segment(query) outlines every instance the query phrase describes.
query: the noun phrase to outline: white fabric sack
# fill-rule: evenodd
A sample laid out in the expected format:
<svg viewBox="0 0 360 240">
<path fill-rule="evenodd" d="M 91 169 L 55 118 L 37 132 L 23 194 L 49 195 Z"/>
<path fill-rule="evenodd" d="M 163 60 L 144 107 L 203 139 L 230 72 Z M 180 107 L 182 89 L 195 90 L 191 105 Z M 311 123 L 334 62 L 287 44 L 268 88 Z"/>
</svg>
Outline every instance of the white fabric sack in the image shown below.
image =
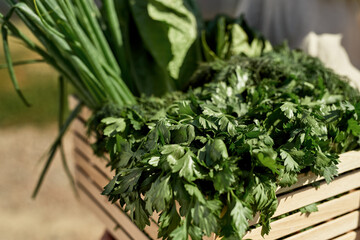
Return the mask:
<svg viewBox="0 0 360 240">
<path fill-rule="evenodd" d="M 337 73 L 348 77 L 352 86 L 360 90 L 360 71 L 352 65 L 345 49 L 341 44 L 341 40 L 342 38 L 341 34 L 324 34 L 318 35 L 312 32 L 306 36 L 301 45 L 302 49 L 309 54 L 320 59 L 326 66 L 333 69 Z"/>
</svg>

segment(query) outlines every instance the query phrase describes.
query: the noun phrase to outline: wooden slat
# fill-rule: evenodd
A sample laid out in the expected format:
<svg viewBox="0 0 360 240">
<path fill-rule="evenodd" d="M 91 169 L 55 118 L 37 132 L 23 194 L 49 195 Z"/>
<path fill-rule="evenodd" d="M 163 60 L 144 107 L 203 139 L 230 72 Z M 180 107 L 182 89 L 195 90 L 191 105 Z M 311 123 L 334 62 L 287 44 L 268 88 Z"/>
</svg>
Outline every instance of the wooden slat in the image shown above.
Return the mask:
<svg viewBox="0 0 360 240">
<path fill-rule="evenodd" d="M 80 136 L 87 140 L 87 142 L 92 143 L 96 140 L 95 138 L 91 140 L 87 138 L 89 137 L 87 133 L 87 129 L 85 125 L 80 119 L 76 118 L 75 120 L 74 118 L 72 125 L 75 126 L 71 129 L 76 133 L 82 135 Z"/>
<path fill-rule="evenodd" d="M 269 234 L 263 237 L 267 240 L 280 238 L 306 228 L 336 217 L 352 211 L 356 210 L 360 208 L 360 190 L 347 194 L 339 198 L 318 205 L 318 212 L 314 212 L 308 215 L 300 212 L 278 220 L 271 223 L 271 230 Z M 244 237 L 244 239 L 248 238 L 256 240 L 257 239 L 262 239 L 261 234 L 261 227 L 260 227 L 253 230 Z"/>
<path fill-rule="evenodd" d="M 77 118 L 75 118 L 71 124 L 71 131 L 76 131 L 80 133 L 80 134 L 86 138 L 87 138 L 86 129 L 85 125 L 82 121 Z"/>
<path fill-rule="evenodd" d="M 285 239 L 288 240 L 292 240 L 317 239 L 321 240 L 326 239 L 330 239 L 341 235 L 347 232 L 358 228 L 360 225 L 359 218 L 360 220 L 360 211 L 355 211 L 338 218 L 325 223 L 308 230 L 295 235 Z"/>
<path fill-rule="evenodd" d="M 146 226 L 144 230 L 149 236 L 150 237 L 152 238 L 150 239 L 156 239 L 154 240 L 160 239 L 162 238 L 158 238 L 158 232 L 159 228 L 157 224 L 150 220 L 150 226 Z"/>
<path fill-rule="evenodd" d="M 101 191 L 97 187 L 93 185 L 89 179 L 78 170 L 77 177 L 77 181 L 84 186 L 87 190 L 106 211 L 111 214 L 111 215 L 131 237 L 137 240 L 147 240 L 149 239 L 131 220 L 119 207 L 113 204 L 110 204 L 106 196 L 101 195 Z"/>
<path fill-rule="evenodd" d="M 111 171 L 110 167 L 106 166 L 108 162 L 106 159 L 97 156 L 92 153 L 92 150 L 90 146 L 86 143 L 76 136 L 74 137 L 75 151 L 76 151 L 82 152 L 81 153 L 91 165 L 95 166 L 104 174 L 110 179 L 112 179 L 115 174 L 115 173 Z"/>
<path fill-rule="evenodd" d="M 352 231 L 345 234 L 339 237 L 332 239 L 335 240 L 360 240 L 360 229 L 354 231 Z"/>
<path fill-rule="evenodd" d="M 353 169 L 360 168 L 360 151 L 349 151 L 351 152 L 347 152 L 340 155 L 340 163 L 338 164 L 339 172 L 340 173 L 346 172 Z"/>
<path fill-rule="evenodd" d="M 94 133 L 92 131 L 90 135 L 87 134 L 87 128 L 83 122 L 78 118 L 77 118 L 73 120 L 72 127 L 72 131 L 76 133 L 77 134 L 81 135 L 81 136 L 84 140 L 85 138 L 87 142 L 91 144 L 96 142 L 96 137 Z M 91 152 L 92 154 L 92 151 Z"/>
<path fill-rule="evenodd" d="M 68 97 L 68 100 L 69 110 L 74 110 L 77 105 L 79 102 L 79 101 L 75 96 L 71 95 Z"/>
<path fill-rule="evenodd" d="M 84 106 L 79 114 L 79 117 L 84 120 L 87 121 L 92 116 L 92 112 L 89 108 L 85 107 Z"/>
<path fill-rule="evenodd" d="M 80 196 L 81 202 L 82 204 L 86 206 L 90 209 L 92 209 L 92 212 L 105 224 L 107 229 L 110 231 L 113 236 L 120 240 L 132 240 L 123 230 L 119 228 L 119 224 L 115 222 L 102 210 L 100 208 L 97 203 L 92 200 L 81 188 L 78 188 L 79 198 Z"/>
<path fill-rule="evenodd" d="M 219 238 L 213 233 L 214 234 L 210 234 L 212 235 L 208 237 L 209 236 L 205 236 L 201 239 L 204 240 L 215 240 L 219 239 L 220 240 L 220 238 Z"/>
<path fill-rule="evenodd" d="M 77 150 L 75 153 L 75 160 L 76 166 L 80 167 L 89 177 L 90 175 L 93 182 L 94 182 L 101 187 L 107 186 L 106 185 L 111 181 L 89 163 L 85 159 Z"/>
<path fill-rule="evenodd" d="M 355 169 L 360 168 L 360 152 L 358 151 L 349 151 L 351 152 L 344 153 L 340 155 L 340 163 L 336 166 L 338 166 L 338 173 L 341 174 L 349 171 Z M 280 188 L 276 191 L 276 194 L 280 194 L 282 193 L 291 191 L 300 187 L 305 186 L 314 182 L 324 179 L 323 177 L 319 177 L 317 176 L 313 173 L 308 173 L 306 174 L 299 174 L 298 177 L 298 182 L 290 187 Z"/>
<path fill-rule="evenodd" d="M 278 198 L 279 203 L 278 208 L 273 217 L 275 217 L 311 204 L 351 190 L 360 187 L 360 170 L 357 170 L 340 176 L 335 180 L 329 184 L 326 184 L 326 182 L 321 183 L 319 188 L 317 189 L 311 186 L 283 195 Z"/>
<path fill-rule="evenodd" d="M 83 119 L 83 120 L 87 120 L 88 119 L 92 116 L 92 112 L 88 107 L 84 106 L 79 114 L 79 117 Z M 69 96 L 68 99 L 69 109 L 71 110 L 75 109 L 75 108 L 79 102 L 79 100 L 74 96 Z"/>
<path fill-rule="evenodd" d="M 248 226 L 250 226 L 254 225 L 258 223 L 260 219 L 260 215 L 258 211 L 255 216 L 254 216 L 252 220 L 250 220 L 248 224 L 250 225 Z"/>
</svg>

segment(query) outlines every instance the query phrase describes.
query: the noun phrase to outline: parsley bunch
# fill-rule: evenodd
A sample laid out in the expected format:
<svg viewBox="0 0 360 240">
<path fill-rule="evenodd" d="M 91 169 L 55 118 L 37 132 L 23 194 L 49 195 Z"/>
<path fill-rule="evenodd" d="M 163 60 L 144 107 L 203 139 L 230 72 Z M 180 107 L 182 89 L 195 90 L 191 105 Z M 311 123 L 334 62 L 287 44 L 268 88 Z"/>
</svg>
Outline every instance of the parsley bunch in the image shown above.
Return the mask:
<svg viewBox="0 0 360 240">
<path fill-rule="evenodd" d="M 209 82 L 197 89 L 191 89 L 186 93 L 178 93 L 159 98 L 139 99 L 138 104 L 124 108 L 108 105 L 94 117 L 91 127 L 99 134 L 97 149 L 99 153 L 106 151 L 110 153 L 110 166 L 116 170 L 116 175 L 106 187 L 103 193 L 113 202 L 117 201 L 129 211 L 132 219 L 140 228 L 144 228 L 153 212 L 159 212 L 159 237 L 166 239 L 199 239 L 214 232 L 225 239 L 242 239 L 248 228 L 248 221 L 259 211 L 263 234 L 268 234 L 270 219 L 277 207 L 276 190 L 278 186 L 289 186 L 296 183 L 298 173 L 310 170 L 330 182 L 337 173 L 338 154 L 359 147 L 360 127 L 359 123 L 360 111 L 359 93 L 348 85 L 342 78 L 323 66 L 319 60 L 298 51 L 291 51 L 285 46 L 257 57 L 236 56 L 227 61 L 218 60 L 202 66 L 195 75 L 193 81 Z"/>
</svg>

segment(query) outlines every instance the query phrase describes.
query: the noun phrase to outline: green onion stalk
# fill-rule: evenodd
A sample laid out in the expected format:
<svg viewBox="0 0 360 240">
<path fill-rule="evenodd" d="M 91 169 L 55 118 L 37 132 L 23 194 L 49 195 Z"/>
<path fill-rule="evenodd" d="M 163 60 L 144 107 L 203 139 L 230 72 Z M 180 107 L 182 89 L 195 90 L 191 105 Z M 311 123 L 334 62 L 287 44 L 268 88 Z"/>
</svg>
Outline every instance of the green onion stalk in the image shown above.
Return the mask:
<svg viewBox="0 0 360 240">
<path fill-rule="evenodd" d="M 119 25 L 118 16 L 113 5 L 113 1 L 103 0 L 106 16 L 102 16 L 94 1 L 82 0 L 63 1 L 53 0 L 5 0 L 11 8 L 6 15 L 0 14 L 1 31 L 6 62 L 7 67 L 15 90 L 25 105 L 30 106 L 29 102 L 20 89 L 13 67 L 17 65 L 45 62 L 54 68 L 60 75 L 64 79 L 72 85 L 81 102 L 69 115 L 59 128 L 59 134 L 50 149 L 48 158 L 33 195 L 36 196 L 54 156 L 56 151 L 62 149 L 61 139 L 72 121 L 80 111 L 82 104 L 94 110 L 98 109 L 105 103 L 111 102 L 119 106 L 123 106 L 137 103 L 136 99 L 124 81 L 122 71 L 125 60 L 121 32 Z M 9 36 L 22 41 L 27 48 L 40 55 L 42 59 L 30 60 L 19 62 L 13 62 L 10 53 Z M 11 19 L 15 13 L 37 39 L 39 43 L 34 42 L 21 31 Z M 104 18 L 109 22 L 109 28 L 112 33 L 111 41 L 115 43 L 118 58 L 115 57 L 105 33 L 104 26 Z M 64 105 L 66 98 L 60 97 L 60 106 Z M 59 116 L 63 116 L 63 107 L 60 107 Z M 62 80 L 60 86 L 64 86 Z M 65 168 L 67 163 L 63 161 Z"/>
<path fill-rule="evenodd" d="M 2 22 L 2 35 L 4 43 L 4 51 L 11 78 L 18 94 L 28 106 L 28 103 L 18 87 L 9 51 L 8 38 L 8 33 L 24 42 L 27 47 L 40 55 L 44 61 L 48 63 L 52 66 L 66 79 L 74 86 L 81 100 L 91 109 L 95 109 L 101 106 L 105 102 L 109 101 L 121 106 L 135 103 L 135 98 L 124 82 L 122 76 L 121 68 L 111 49 L 103 31 L 101 27 L 101 16 L 96 5 L 93 1 L 81 0 L 68 1 L 46 0 L 23 0 L 18 2 L 13 0 L 6 0 L 11 7 L 7 15 L 1 16 Z M 37 38 L 40 42 L 42 46 L 37 45 L 23 34 L 10 20 L 11 17 L 15 12 Z M 117 17 L 116 12 L 108 12 L 108 14 L 113 14 L 112 19 Z"/>
</svg>

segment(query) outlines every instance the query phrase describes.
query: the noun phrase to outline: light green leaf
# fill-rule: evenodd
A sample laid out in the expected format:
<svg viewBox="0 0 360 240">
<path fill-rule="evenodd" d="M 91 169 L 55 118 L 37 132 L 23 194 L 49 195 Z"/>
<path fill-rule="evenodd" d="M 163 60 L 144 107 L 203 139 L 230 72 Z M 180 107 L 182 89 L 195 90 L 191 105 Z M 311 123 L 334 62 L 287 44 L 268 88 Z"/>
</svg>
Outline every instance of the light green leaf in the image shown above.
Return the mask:
<svg viewBox="0 0 360 240">
<path fill-rule="evenodd" d="M 299 164 L 295 161 L 291 155 L 291 154 L 286 151 L 282 149 L 280 151 L 280 155 L 281 157 L 284 161 L 285 169 L 288 171 L 298 171 L 299 169 Z"/>
<path fill-rule="evenodd" d="M 179 108 L 179 114 L 187 115 L 191 116 L 195 116 L 196 115 L 192 109 L 191 106 L 191 101 L 181 101 L 177 103 L 177 104 Z"/>
<path fill-rule="evenodd" d="M 160 157 L 154 156 L 152 157 L 148 160 L 149 165 L 156 167 L 157 167 L 159 163 Z"/>
<path fill-rule="evenodd" d="M 359 136 L 360 134 L 360 126 L 358 121 L 357 121 L 352 118 L 348 120 L 348 125 L 347 132 L 351 132 L 354 136 Z"/>
<path fill-rule="evenodd" d="M 328 184 L 334 179 L 334 177 L 338 175 L 338 167 L 334 164 L 333 164 L 329 166 L 324 168 L 323 173 L 323 175 L 325 179 Z"/>
<path fill-rule="evenodd" d="M 280 174 L 279 173 L 279 169 L 282 167 L 279 165 L 277 165 L 276 160 L 275 160 L 268 156 L 264 156 L 264 154 L 263 153 L 259 153 L 257 156 L 262 165 L 268 168 L 274 173 Z"/>
<path fill-rule="evenodd" d="M 227 165 L 224 169 L 214 174 L 214 184 L 215 190 L 219 191 L 220 195 L 221 194 L 229 190 L 232 184 L 235 183 L 235 178 L 233 172 L 231 172 L 231 170 Z"/>
<path fill-rule="evenodd" d="M 296 111 L 297 113 L 297 109 L 296 107 L 297 105 L 291 102 L 285 102 L 280 108 L 284 113 L 287 118 L 292 119 L 295 115 Z"/>
<path fill-rule="evenodd" d="M 293 172 L 286 172 L 282 169 L 280 172 L 278 179 L 278 184 L 282 187 L 288 187 L 296 183 L 298 179 L 297 177 L 297 173 Z"/>
<path fill-rule="evenodd" d="M 167 145 L 163 146 L 161 150 L 161 154 L 166 155 L 167 155 L 166 158 L 167 161 L 170 166 L 175 166 L 179 160 L 179 159 L 183 157 L 185 153 L 185 149 L 181 146 L 176 144 L 171 144 L 173 145 Z"/>
<path fill-rule="evenodd" d="M 236 134 L 235 125 L 225 116 L 224 116 L 219 119 L 220 130 L 226 132 L 231 136 L 235 136 Z"/>
<path fill-rule="evenodd" d="M 184 1 L 180 0 L 169 1 L 163 0 L 151 0 L 145 1 L 141 0 L 131 1 L 131 6 L 138 29 L 147 49 L 161 68 L 166 69 L 171 77 L 175 79 L 179 79 L 181 68 L 185 62 L 186 57 L 197 38 L 198 32 L 197 27 L 197 20 L 188 5 Z"/>
<path fill-rule="evenodd" d="M 313 117 L 309 115 L 308 115 L 301 120 L 310 127 L 312 134 L 319 137 L 323 137 L 327 135 L 327 128 L 324 124 L 324 123 L 319 122 Z"/>
<path fill-rule="evenodd" d="M 244 205 L 239 199 L 235 199 L 235 205 L 232 209 L 230 214 L 232 218 L 233 222 L 233 226 L 235 229 L 239 237 L 242 238 L 246 232 L 248 227 L 248 220 L 252 218 L 252 213 L 251 209 Z"/>
<path fill-rule="evenodd" d="M 199 116 L 197 121 L 198 121 L 199 124 L 201 128 L 206 129 L 218 130 L 218 128 L 216 124 L 212 121 L 208 119 L 203 116 Z"/>
<path fill-rule="evenodd" d="M 148 6 L 148 12 L 150 17 L 156 21 L 161 22 L 166 29 L 167 27 L 167 40 L 170 44 L 171 48 L 172 57 L 169 62 L 165 63 L 166 64 L 171 77 L 175 79 L 179 79 L 180 70 L 188 51 L 195 41 L 197 37 L 197 24 L 196 19 L 192 13 L 187 8 L 182 0 L 175 0 L 171 1 L 163 0 L 150 0 Z M 157 43 L 152 46 L 162 47 L 164 43 Z M 154 49 L 153 53 L 157 54 L 159 53 L 155 53 L 156 49 Z"/>
<path fill-rule="evenodd" d="M 194 159 L 195 157 L 193 153 L 189 151 L 187 151 L 184 156 L 177 161 L 172 167 L 172 172 L 179 172 L 179 176 L 184 178 L 188 180 L 189 181 L 193 181 L 202 177 L 201 173 L 200 173 L 198 164 L 195 163 Z"/>
<path fill-rule="evenodd" d="M 108 118 L 102 119 L 101 122 L 107 124 L 105 125 L 109 125 L 104 129 L 104 135 L 106 136 L 110 136 L 115 133 L 123 132 L 125 130 L 126 126 L 125 120 L 123 118 L 119 118 L 109 117 Z"/>
<path fill-rule="evenodd" d="M 185 184 L 184 186 L 186 190 L 189 194 L 189 195 L 194 197 L 200 202 L 205 204 L 205 200 L 204 196 L 200 190 L 199 190 L 197 186 L 189 184 Z"/>
<path fill-rule="evenodd" d="M 233 24 L 231 27 L 232 40 L 231 44 L 230 49 L 232 55 L 238 55 L 242 53 L 243 53 L 249 56 L 249 53 L 251 56 L 251 50 L 250 46 L 248 42 L 248 37 L 246 33 L 241 27 L 241 26 L 237 24 Z"/>
<path fill-rule="evenodd" d="M 188 240 L 187 226 L 186 225 L 183 220 L 181 224 L 181 225 L 174 230 L 170 235 L 170 236 L 172 239 L 173 240 Z"/>
</svg>

